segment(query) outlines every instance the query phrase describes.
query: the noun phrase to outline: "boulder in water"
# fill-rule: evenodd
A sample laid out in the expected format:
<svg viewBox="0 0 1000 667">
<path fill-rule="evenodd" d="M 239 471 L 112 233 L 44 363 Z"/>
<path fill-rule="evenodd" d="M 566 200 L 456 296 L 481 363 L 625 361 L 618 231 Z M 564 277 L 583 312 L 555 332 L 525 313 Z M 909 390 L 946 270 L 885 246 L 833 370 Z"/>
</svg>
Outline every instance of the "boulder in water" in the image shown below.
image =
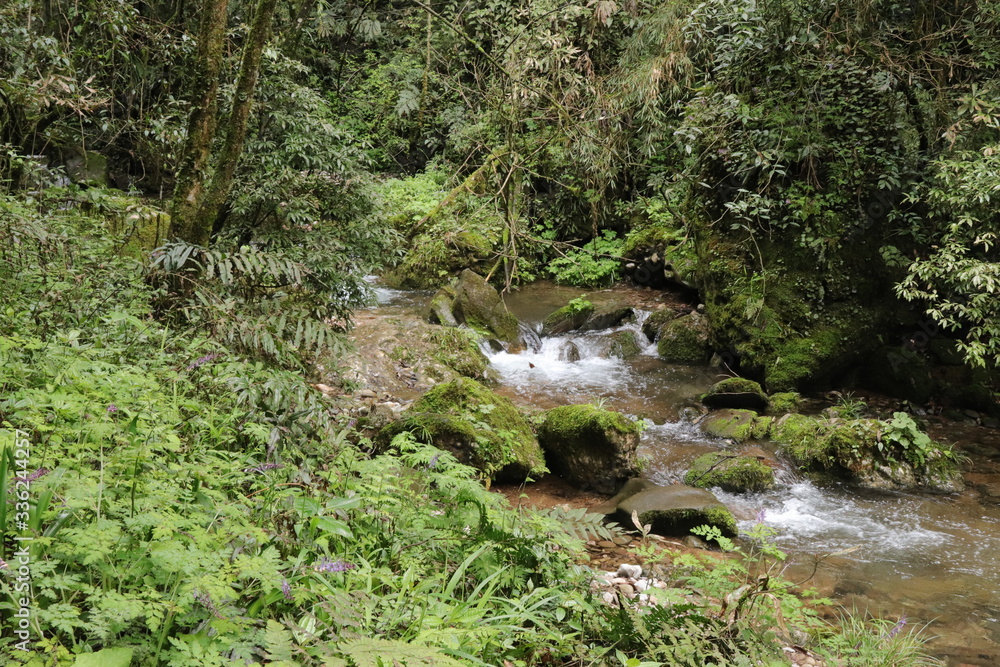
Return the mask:
<svg viewBox="0 0 1000 667">
<path fill-rule="evenodd" d="M 760 417 L 752 410 L 726 409 L 710 413 L 701 423 L 701 427 L 704 432 L 712 436 L 730 439 L 741 442 L 751 439 L 761 439 L 767 437 L 772 417 Z"/>
<path fill-rule="evenodd" d="M 727 508 L 709 491 L 684 485 L 661 486 L 647 480 L 635 478 L 629 480 L 616 497 L 592 510 L 613 515 L 618 522 L 627 526 L 632 525 L 632 512 L 636 513 L 643 524 L 651 524 L 653 532 L 663 535 L 685 535 L 693 528 L 702 525 L 716 526 L 725 536 L 731 537 L 737 534 L 736 521 Z"/>
<path fill-rule="evenodd" d="M 620 413 L 601 409 L 592 405 L 571 405 L 554 408 L 545 413 L 538 431 L 539 442 L 546 453 L 549 465 L 553 471 L 579 487 L 605 493 L 614 493 L 625 480 L 637 474 L 638 462 L 636 451 L 641 427 Z"/>
<path fill-rule="evenodd" d="M 433 323 L 438 323 L 448 326 L 464 324 L 477 331 L 511 345 L 517 345 L 520 337 L 519 325 L 517 319 L 507 311 L 506 307 L 496 290 L 487 283 L 485 279 L 469 269 L 464 269 L 455 282 L 439 290 L 432 299 L 429 320 Z"/>
<path fill-rule="evenodd" d="M 607 329 L 619 326 L 634 316 L 634 311 L 631 307 L 612 305 L 608 305 L 596 309 L 578 329 L 581 332 L 593 331 L 598 330 Z"/>
<path fill-rule="evenodd" d="M 509 400 L 496 394 L 474 380 L 465 377 L 436 386 L 417 400 L 403 418 L 384 428 L 377 437 L 376 444 L 384 449 L 399 432 L 410 431 L 418 438 L 451 452 L 462 462 L 478 469 L 491 478 L 502 481 L 522 481 L 529 476 L 536 476 L 547 472 L 542 452 L 529 424 Z"/>
<path fill-rule="evenodd" d="M 709 326 L 706 317 L 695 310 L 686 315 L 673 319 L 661 326 L 656 336 L 658 354 L 662 360 L 672 363 L 683 363 L 702 364 L 708 361 L 711 351 L 709 344 Z"/>
<path fill-rule="evenodd" d="M 713 385 L 710 389 L 702 398 L 702 402 L 707 406 L 714 408 L 725 408 L 746 409 L 761 412 L 768 407 L 768 397 L 758 383 L 747 379 L 735 377 L 725 379 Z"/>
<path fill-rule="evenodd" d="M 579 329 L 596 310 L 590 302 L 580 299 L 575 299 L 571 302 L 546 316 L 542 323 L 542 336 L 558 335 Z"/>
<path fill-rule="evenodd" d="M 635 334 L 632 330 L 626 329 L 609 334 L 610 344 L 608 352 L 609 356 L 625 359 L 630 359 L 639 355 L 643 351 L 636 340 Z"/>
<path fill-rule="evenodd" d="M 683 480 L 690 486 L 702 488 L 713 488 L 718 487 L 731 492 L 759 492 L 771 489 L 775 486 L 774 470 L 757 457 L 753 456 L 720 452 L 711 452 L 697 458 Z"/>
</svg>

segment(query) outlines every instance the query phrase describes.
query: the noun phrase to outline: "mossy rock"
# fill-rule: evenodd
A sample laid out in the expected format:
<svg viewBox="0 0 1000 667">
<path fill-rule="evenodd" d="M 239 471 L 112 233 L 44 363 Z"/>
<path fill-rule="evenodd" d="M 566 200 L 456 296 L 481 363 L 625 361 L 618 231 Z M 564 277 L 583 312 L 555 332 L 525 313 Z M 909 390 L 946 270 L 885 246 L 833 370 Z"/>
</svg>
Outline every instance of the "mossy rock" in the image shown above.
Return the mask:
<svg viewBox="0 0 1000 667">
<path fill-rule="evenodd" d="M 464 324 L 486 336 L 512 345 L 518 342 L 520 334 L 518 320 L 508 312 L 504 303 L 497 291 L 480 276 L 471 270 L 465 269 L 456 281 L 439 289 L 431 300 L 428 318 L 430 322 L 452 327 Z"/>
<path fill-rule="evenodd" d="M 772 394 L 768 398 L 768 406 L 767 410 L 768 414 L 779 416 L 784 414 L 796 412 L 801 404 L 801 396 L 796 392 L 781 392 Z"/>
<path fill-rule="evenodd" d="M 443 278 L 460 270 L 478 266 L 492 255 L 492 245 L 486 237 L 474 232 L 463 231 L 446 235 L 438 233 L 420 234 L 411 239 L 409 250 L 401 263 L 383 275 L 383 282 L 390 287 L 406 289 L 430 289 L 440 284 Z"/>
<path fill-rule="evenodd" d="M 546 336 L 562 334 L 579 329 L 595 311 L 595 307 L 588 302 L 583 304 L 572 304 L 561 307 L 544 318 L 542 325 L 541 335 Z"/>
<path fill-rule="evenodd" d="M 657 337 L 657 350 L 660 358 L 669 363 L 679 363 L 702 364 L 708 361 L 711 351 L 709 344 L 709 331 L 707 319 L 699 313 L 693 312 L 689 314 L 672 320 L 661 327 Z"/>
<path fill-rule="evenodd" d="M 491 367 L 488 359 L 479 347 L 480 336 L 475 332 L 463 327 L 457 328 L 436 328 L 428 334 L 432 345 L 431 355 L 433 359 L 463 376 L 483 382 L 492 383 L 496 381 L 495 374 Z"/>
<path fill-rule="evenodd" d="M 631 307 L 611 305 L 608 305 L 595 309 L 583 324 L 577 329 L 582 332 L 593 331 L 607 329 L 619 326 L 634 317 L 634 311 Z"/>
<path fill-rule="evenodd" d="M 669 308 L 663 308 L 650 314 L 642 324 L 642 332 L 646 335 L 650 342 L 656 342 L 657 338 L 662 327 L 673 320 L 677 317 L 677 313 L 673 310 Z"/>
<path fill-rule="evenodd" d="M 752 439 L 762 439 L 768 436 L 772 418 L 768 417 L 762 417 L 750 410 L 734 409 L 725 409 L 710 413 L 701 423 L 702 430 L 707 434 L 717 437 L 731 439 L 738 442 L 742 442 Z"/>
<path fill-rule="evenodd" d="M 759 412 L 764 411 L 768 405 L 768 397 L 758 383 L 747 379 L 735 377 L 725 379 L 713 385 L 710 389 L 702 398 L 702 402 L 707 406 L 714 408 L 728 408 L 753 410 Z"/>
<path fill-rule="evenodd" d="M 460 273 L 455 289 L 455 315 L 458 320 L 477 330 L 485 332 L 506 343 L 515 344 L 519 338 L 519 325 L 517 319 L 509 313 L 503 301 L 497 291 L 487 283 L 485 279 L 467 268 Z"/>
<path fill-rule="evenodd" d="M 621 494 L 614 500 L 616 508 L 615 518 L 623 525 L 632 526 L 632 513 L 636 514 L 643 525 L 652 525 L 652 531 L 658 534 L 670 536 L 684 536 L 693 528 L 703 525 L 716 526 L 724 536 L 733 537 L 738 533 L 736 521 L 730 511 L 709 491 L 684 485 L 659 486 L 643 480 L 633 483 L 631 481 L 622 492 L 635 491 Z"/>
<path fill-rule="evenodd" d="M 711 452 L 700 457 L 694 461 L 691 468 L 685 475 L 685 483 L 691 486 L 706 488 L 718 487 L 730 492 L 759 492 L 771 489 L 775 486 L 774 470 L 754 456 L 736 455 L 717 452 Z"/>
<path fill-rule="evenodd" d="M 631 359 L 641 354 L 642 349 L 636 340 L 635 332 L 626 329 L 611 333 L 607 337 L 610 341 L 608 353 L 610 356 L 624 359 Z"/>
<path fill-rule="evenodd" d="M 886 439 L 887 423 L 872 419 L 825 419 L 796 414 L 789 414 L 774 421 L 770 429 L 772 439 L 782 445 L 782 453 L 803 470 L 829 473 L 848 480 L 862 487 L 880 490 L 925 490 L 933 492 L 950 493 L 960 491 L 964 486 L 957 461 L 947 448 L 935 443 L 926 451 L 922 463 L 902 446 Z"/>
<path fill-rule="evenodd" d="M 592 405 L 570 405 L 553 408 L 542 415 L 538 432 L 538 438 L 552 470 L 579 487 L 605 493 L 614 493 L 626 479 L 637 474 L 639 466 L 636 451 L 642 426 L 619 413 L 601 409 Z"/>
<path fill-rule="evenodd" d="M 478 469 L 491 478 L 502 481 L 522 481 L 529 476 L 537 476 L 547 472 L 542 452 L 528 422 L 508 399 L 497 395 L 481 384 L 469 378 L 462 378 L 437 385 L 415 402 L 411 408 L 412 413 L 380 432 L 376 443 L 384 447 L 399 432 L 405 430 L 413 432 L 418 438 L 426 438 L 431 444 L 454 453 L 458 459 Z"/>
</svg>

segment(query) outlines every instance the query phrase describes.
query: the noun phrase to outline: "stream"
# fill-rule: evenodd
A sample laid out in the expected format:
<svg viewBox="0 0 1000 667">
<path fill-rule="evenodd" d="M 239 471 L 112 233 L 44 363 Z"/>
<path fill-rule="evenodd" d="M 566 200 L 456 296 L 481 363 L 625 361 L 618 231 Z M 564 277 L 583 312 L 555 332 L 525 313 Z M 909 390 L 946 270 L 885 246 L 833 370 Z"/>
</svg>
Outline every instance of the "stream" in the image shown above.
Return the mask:
<svg viewBox="0 0 1000 667">
<path fill-rule="evenodd" d="M 778 471 L 778 488 L 762 494 L 733 494 L 715 490 L 717 497 L 731 509 L 743 528 L 750 528 L 763 509 L 764 522 L 778 530 L 777 545 L 789 554 L 785 577 L 793 581 L 805 580 L 813 571 L 816 558 L 857 546 L 850 554 L 825 558 L 808 584 L 846 608 L 896 618 L 906 615 L 909 625 L 928 626 L 932 651 L 953 667 L 1000 665 L 1000 432 L 973 425 L 941 422 L 930 426 L 931 436 L 954 443 L 968 458 L 965 493 L 950 496 L 873 493 L 835 483 L 814 483 L 786 465 Z M 646 476 L 660 484 L 679 483 L 692 460 L 707 452 L 724 448 L 726 442 L 703 434 L 689 419 L 700 414 L 697 398 L 721 377 L 717 368 L 665 364 L 641 332 L 640 323 L 656 305 L 657 294 L 623 287 L 586 294 L 596 306 L 614 302 L 636 307 L 640 320 L 611 330 L 567 334 L 534 340 L 525 351 L 516 354 L 488 351 L 490 362 L 501 378 L 500 392 L 521 405 L 546 409 L 565 404 L 594 402 L 646 421 L 639 452 L 649 461 Z M 581 290 L 540 283 L 505 296 L 509 309 L 529 329 L 537 331 L 544 316 L 580 294 Z M 422 310 L 429 295 L 377 289 L 382 309 Z M 611 333 L 631 331 L 644 351 L 628 361 L 609 356 Z M 756 445 L 773 453 L 774 444 L 762 441 Z"/>
</svg>

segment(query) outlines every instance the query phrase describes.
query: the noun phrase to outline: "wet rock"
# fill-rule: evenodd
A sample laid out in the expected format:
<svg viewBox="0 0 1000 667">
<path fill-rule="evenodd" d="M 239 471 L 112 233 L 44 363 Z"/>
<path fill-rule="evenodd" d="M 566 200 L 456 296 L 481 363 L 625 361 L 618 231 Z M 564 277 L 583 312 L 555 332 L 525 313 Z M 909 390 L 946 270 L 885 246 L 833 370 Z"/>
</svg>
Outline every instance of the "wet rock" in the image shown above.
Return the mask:
<svg viewBox="0 0 1000 667">
<path fill-rule="evenodd" d="M 749 456 L 712 452 L 704 455 L 695 460 L 684 478 L 686 484 L 701 488 L 713 488 L 718 487 L 731 492 L 759 492 L 771 489 L 775 486 L 774 470 L 754 456 Z"/>
<path fill-rule="evenodd" d="M 565 361 L 573 363 L 579 361 L 581 357 L 580 351 L 577 345 L 571 341 L 567 341 L 559 350 L 559 359 Z"/>
<path fill-rule="evenodd" d="M 709 328 L 707 318 L 695 311 L 689 314 L 672 320 L 661 327 L 657 335 L 657 350 L 660 358 L 669 363 L 684 363 L 703 364 L 709 359 L 711 352 L 709 344 Z"/>
<path fill-rule="evenodd" d="M 727 378 L 713 385 L 710 389 L 701 399 L 704 404 L 712 408 L 728 408 L 753 410 L 759 412 L 764 411 L 768 405 L 768 398 L 758 383 L 744 378 Z"/>
<path fill-rule="evenodd" d="M 678 317 L 678 313 L 669 308 L 663 308 L 651 314 L 642 324 L 642 331 L 651 342 L 656 342 L 660 329 L 669 322 Z"/>
<path fill-rule="evenodd" d="M 517 345 L 520 338 L 519 324 L 516 318 L 508 312 L 505 305 L 496 290 L 486 282 L 484 278 L 469 269 L 464 269 L 454 283 L 440 289 L 432 299 L 429 320 L 448 326 L 464 324 L 490 338 L 494 338 L 510 345 Z"/>
<path fill-rule="evenodd" d="M 694 535 L 688 535 L 683 538 L 682 543 L 689 548 L 707 550 L 709 547 L 702 539 Z"/>
<path fill-rule="evenodd" d="M 618 513 L 623 517 L 631 517 L 634 511 L 643 524 L 651 524 L 654 532 L 665 535 L 683 535 L 689 532 L 691 528 L 702 525 L 716 526 L 725 536 L 735 536 L 737 532 L 735 519 L 726 507 L 712 494 L 706 490 L 680 485 L 672 485 L 663 487 L 648 488 L 618 503 Z"/>
<path fill-rule="evenodd" d="M 611 333 L 607 337 L 610 341 L 610 345 L 608 351 L 609 356 L 625 359 L 631 359 L 639 355 L 643 351 L 637 342 L 633 331 L 627 329 Z"/>
<path fill-rule="evenodd" d="M 472 379 L 462 378 L 450 382 L 439 384 L 416 401 L 403 418 L 383 428 L 376 437 L 376 446 L 387 448 L 394 436 L 403 431 L 410 431 L 419 439 L 425 439 L 435 446 L 452 452 L 461 462 L 479 469 L 489 477 L 502 481 L 520 481 L 547 472 L 542 452 L 528 423 L 509 400 L 496 394 Z"/>
<path fill-rule="evenodd" d="M 612 328 L 620 325 L 634 316 L 634 310 L 630 307 L 626 307 L 610 305 L 596 309 L 578 329 L 581 332 L 599 330 Z"/>
<path fill-rule="evenodd" d="M 741 442 L 751 439 L 759 439 L 767 437 L 769 428 L 773 418 L 769 417 L 761 417 L 751 410 L 725 409 L 710 413 L 701 423 L 701 427 L 704 432 L 715 437 L 730 439 Z"/>
<path fill-rule="evenodd" d="M 547 456 L 548 464 L 553 471 L 579 487 L 612 494 L 626 480 L 638 473 L 638 461 L 636 452 L 641 426 L 617 412 L 604 410 L 591 405 L 571 405 L 554 408 L 545 413 L 538 431 L 538 439 Z"/>
<path fill-rule="evenodd" d="M 560 308 L 546 316 L 542 323 L 541 336 L 548 336 L 561 334 L 576 330 L 583 326 L 595 311 L 594 305 L 585 301 L 581 302 L 577 301 Z"/>
</svg>

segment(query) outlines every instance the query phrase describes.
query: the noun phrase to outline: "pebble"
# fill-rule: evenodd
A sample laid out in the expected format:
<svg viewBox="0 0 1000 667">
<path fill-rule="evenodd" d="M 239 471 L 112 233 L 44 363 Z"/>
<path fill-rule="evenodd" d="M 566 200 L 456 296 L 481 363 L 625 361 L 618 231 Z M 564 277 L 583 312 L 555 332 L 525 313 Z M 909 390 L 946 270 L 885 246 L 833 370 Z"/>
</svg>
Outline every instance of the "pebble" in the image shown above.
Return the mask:
<svg viewBox="0 0 1000 667">
<path fill-rule="evenodd" d="M 604 548 L 614 549 L 616 545 L 612 542 L 607 540 L 602 540 L 597 543 L 597 546 Z"/>
<path fill-rule="evenodd" d="M 617 598 L 615 594 L 607 590 L 602 596 L 603 600 L 607 605 L 611 606 L 615 606 L 617 603 Z"/>
<path fill-rule="evenodd" d="M 637 579 L 641 577 L 643 571 L 641 565 L 621 564 L 617 571 L 617 576 Z"/>
<path fill-rule="evenodd" d="M 618 587 L 619 591 L 624 595 L 628 597 L 635 595 L 635 589 L 632 585 L 625 583 L 627 584 L 620 584 Z"/>
<path fill-rule="evenodd" d="M 614 543 L 620 546 L 625 546 L 631 544 L 631 539 L 627 537 L 623 536 L 616 536 L 613 540 Z"/>
<path fill-rule="evenodd" d="M 377 393 L 369 389 L 363 389 L 357 392 L 357 396 L 361 398 L 377 398 Z"/>
<path fill-rule="evenodd" d="M 637 580 L 634 586 L 637 591 L 642 592 L 646 591 L 649 588 L 650 584 L 648 580 Z"/>
</svg>

